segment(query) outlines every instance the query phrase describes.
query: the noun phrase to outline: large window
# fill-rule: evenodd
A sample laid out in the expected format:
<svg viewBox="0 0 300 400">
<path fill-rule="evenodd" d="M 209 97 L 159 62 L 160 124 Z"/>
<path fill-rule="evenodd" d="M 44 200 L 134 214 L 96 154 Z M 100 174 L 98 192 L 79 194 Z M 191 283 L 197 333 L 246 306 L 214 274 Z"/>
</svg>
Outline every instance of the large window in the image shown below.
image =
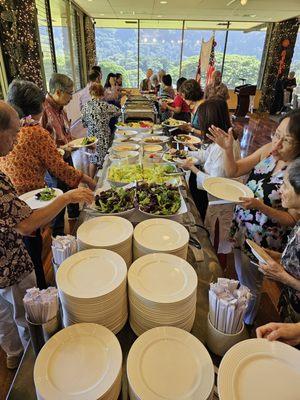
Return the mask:
<svg viewBox="0 0 300 400">
<path fill-rule="evenodd" d="M 67 75 L 74 80 L 74 89 L 78 90 L 82 88 L 84 84 L 83 73 L 83 51 L 81 33 L 81 26 L 83 15 L 74 4 L 67 0 L 36 0 L 38 26 L 40 39 L 40 44 L 47 88 L 51 74 L 55 71 Z"/>
<path fill-rule="evenodd" d="M 49 83 L 50 78 L 53 72 L 53 64 L 51 48 L 49 32 L 48 27 L 48 23 L 46 7 L 45 0 L 36 0 L 37 14 L 38 21 L 38 25 L 40 40 L 40 44 L 43 58 L 43 62 L 45 78 L 47 87 Z"/>
<path fill-rule="evenodd" d="M 261 60 L 264 46 L 266 31 L 254 31 L 250 30 L 240 31 L 230 30 L 228 33 L 228 37 L 225 60 L 224 66 L 223 81 L 227 84 L 229 88 L 233 88 L 238 85 L 242 84 L 244 79 L 246 84 L 247 83 L 256 85 L 257 83 L 260 70 Z M 234 23 L 231 24 L 231 29 L 234 28 Z"/>
<path fill-rule="evenodd" d="M 122 20 L 97 20 L 95 32 L 96 40 L 97 59 L 101 66 L 103 71 L 103 84 L 105 81 L 108 73 L 112 72 L 117 73 L 122 73 L 123 77 L 123 85 L 126 87 L 136 87 L 138 84 L 138 21 L 131 20 L 130 22 Z"/>
<path fill-rule="evenodd" d="M 296 78 L 298 86 L 300 83 L 300 26 L 299 28 L 295 45 L 292 62 L 290 67 L 290 71 L 294 71 L 296 74 Z"/>
<path fill-rule="evenodd" d="M 67 12 L 68 3 L 64 0 L 50 0 L 51 16 L 52 20 L 53 34 L 54 43 L 55 47 L 55 51 L 57 66 L 57 72 L 68 75 L 69 77 L 73 76 L 72 70 L 71 57 L 70 43 L 69 39 L 68 16 L 68 10 Z"/>
<path fill-rule="evenodd" d="M 73 57 L 73 64 L 74 66 L 73 75 L 75 87 L 75 90 L 79 90 L 83 87 L 82 70 L 82 61 L 81 52 L 82 44 L 81 46 L 80 26 L 79 15 L 76 9 L 72 5 L 71 10 L 71 30 L 70 28 L 71 34 L 72 43 Z"/>
<path fill-rule="evenodd" d="M 222 30 L 215 30 L 220 28 L 217 23 L 196 21 L 186 21 L 185 23 L 184 40 L 182 62 L 182 68 L 181 75 L 189 79 L 195 78 L 197 70 L 198 63 L 202 40 L 207 41 L 213 36 L 214 36 L 216 44 L 215 48 L 216 68 L 221 70 L 222 64 L 224 48 L 226 32 Z M 206 85 L 203 79 L 202 85 Z"/>
<path fill-rule="evenodd" d="M 223 80 L 231 89 L 242 83 L 242 79 L 251 84 L 257 84 L 259 75 L 266 33 L 266 26 L 254 22 L 198 21 L 150 20 L 126 20 L 96 19 L 96 39 L 97 59 L 103 69 L 105 78 L 109 72 L 121 72 L 124 77 L 124 86 L 136 87 L 145 75 L 147 68 L 151 68 L 156 72 L 162 68 L 172 75 L 174 86 L 180 75 L 190 79 L 195 77 L 197 69 L 202 40 L 208 41 L 213 35 L 216 43 L 215 52 L 215 68 L 223 71 Z M 201 84 L 205 86 L 205 72 L 203 72 Z"/>
<path fill-rule="evenodd" d="M 182 21 L 170 21 L 140 20 L 140 63 L 139 67 L 140 71 L 140 80 L 145 77 L 146 69 L 151 68 L 157 73 L 161 68 L 171 75 L 173 79 L 173 84 L 176 84 L 176 81 L 179 77 L 182 31 Z"/>
</svg>

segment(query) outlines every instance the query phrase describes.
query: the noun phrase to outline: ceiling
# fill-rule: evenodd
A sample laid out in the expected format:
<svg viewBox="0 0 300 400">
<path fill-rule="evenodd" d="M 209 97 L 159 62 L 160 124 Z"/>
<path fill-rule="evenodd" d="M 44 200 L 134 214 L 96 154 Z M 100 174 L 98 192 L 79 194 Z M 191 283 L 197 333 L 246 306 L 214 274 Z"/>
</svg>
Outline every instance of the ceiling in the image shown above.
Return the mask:
<svg viewBox="0 0 300 400">
<path fill-rule="evenodd" d="M 279 21 L 300 15 L 300 0 L 249 0 L 245 6 L 241 5 L 240 0 L 236 0 L 227 6 L 232 0 L 168 0 L 166 4 L 161 4 L 161 0 L 74 0 L 86 13 L 95 18 L 128 19 L 159 19 L 180 20 L 243 21 L 248 21 L 271 22 Z"/>
</svg>

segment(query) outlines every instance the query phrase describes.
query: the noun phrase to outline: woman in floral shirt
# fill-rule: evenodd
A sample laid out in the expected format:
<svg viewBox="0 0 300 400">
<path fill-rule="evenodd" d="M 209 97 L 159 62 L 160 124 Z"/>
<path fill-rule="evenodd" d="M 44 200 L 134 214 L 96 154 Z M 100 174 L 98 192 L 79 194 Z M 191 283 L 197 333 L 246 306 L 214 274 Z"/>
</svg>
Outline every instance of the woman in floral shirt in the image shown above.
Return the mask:
<svg viewBox="0 0 300 400">
<path fill-rule="evenodd" d="M 277 252 L 266 249 L 270 256 L 267 261 L 267 264 L 260 264 L 260 267 L 268 278 L 281 282 L 283 285 L 279 303 L 279 308 L 282 319 L 289 322 L 300 322 L 300 222 L 298 221 L 288 239 L 287 244 L 282 254 Z M 280 190 L 282 202 L 282 206 L 288 209 L 296 209 L 300 214 L 300 158 L 298 158 L 290 165 L 284 178 L 284 183 Z"/>
<path fill-rule="evenodd" d="M 18 112 L 21 119 L 21 128 L 19 132 L 17 142 L 12 151 L 4 157 L 0 157 L 0 170 L 9 177 L 16 191 L 20 195 L 33 190 L 45 187 L 45 174 L 47 170 L 67 184 L 72 188 L 76 188 L 80 182 L 88 184 L 91 189 L 95 189 L 95 183 L 91 178 L 67 164 L 57 150 L 55 143 L 48 131 L 41 127 L 39 122 L 43 109 L 43 102 L 45 97 L 41 90 L 32 82 L 18 80 L 14 80 L 9 86 L 8 95 L 8 101 Z M 46 284 L 42 262 L 42 238 L 40 232 L 38 231 L 24 239 L 26 244 L 27 249 L 33 261 L 36 273 L 37 281 L 39 288 L 45 288 Z"/>
<path fill-rule="evenodd" d="M 279 192 L 287 166 L 300 155 L 300 111 L 298 110 L 284 117 L 273 136 L 271 143 L 267 144 L 246 158 L 235 161 L 233 154 L 233 136 L 213 126 L 210 130 L 212 140 L 225 150 L 225 170 L 228 177 L 239 177 L 250 173 L 247 184 L 254 194 L 254 198 L 239 198 L 242 202 L 235 210 L 231 232 L 231 237 L 234 243 L 235 268 L 241 284 L 248 286 L 252 294 L 252 299 L 249 304 L 245 317 L 246 324 L 253 324 L 259 306 L 263 276 L 255 264 L 256 260 L 246 245 L 246 238 L 253 240 L 259 245 L 277 251 L 282 251 L 286 243 L 288 233 L 298 220 L 298 214 L 293 210 L 285 210 L 282 205 Z"/>
</svg>

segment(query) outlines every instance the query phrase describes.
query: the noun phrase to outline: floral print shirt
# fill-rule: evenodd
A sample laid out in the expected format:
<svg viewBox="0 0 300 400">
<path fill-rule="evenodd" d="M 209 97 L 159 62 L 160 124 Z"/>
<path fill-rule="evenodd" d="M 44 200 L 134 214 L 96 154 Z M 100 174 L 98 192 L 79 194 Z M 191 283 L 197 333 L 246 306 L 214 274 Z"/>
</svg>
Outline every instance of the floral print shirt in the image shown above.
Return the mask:
<svg viewBox="0 0 300 400">
<path fill-rule="evenodd" d="M 22 236 L 14 229 L 16 225 L 29 216 L 33 211 L 21 200 L 17 196 L 16 192 L 7 176 L 0 172 L 0 288 L 4 288 L 18 283 L 27 275 L 33 271 L 33 264 L 24 244 Z"/>
<path fill-rule="evenodd" d="M 0 158 L 0 171 L 4 172 L 10 179 L 18 194 L 22 194 L 32 190 L 39 189 L 45 186 L 44 178 L 47 170 L 53 175 L 57 177 L 71 187 L 77 187 L 82 177 L 82 173 L 67 164 L 57 150 L 55 143 L 47 131 L 41 127 L 38 123 L 32 123 L 29 121 L 22 121 L 22 127 L 18 135 L 17 142 L 10 153 L 6 156 Z"/>
<path fill-rule="evenodd" d="M 258 210 L 254 209 L 246 210 L 242 207 L 237 205 L 235 211 L 230 234 L 235 243 L 235 247 L 240 249 L 244 252 L 255 262 L 255 259 L 245 242 L 245 239 L 249 238 L 261 246 L 267 248 L 277 251 L 283 251 L 286 242 L 289 229 L 283 226 L 278 222 L 270 218 Z M 280 186 L 282 185 L 286 167 L 273 174 L 277 162 L 272 155 L 257 164 L 250 174 L 246 185 L 253 191 L 255 198 L 262 199 L 265 204 L 270 207 L 283 210 L 279 190 Z"/>
<path fill-rule="evenodd" d="M 284 250 L 282 254 L 281 262 L 287 272 L 295 278 L 300 280 L 300 222 L 298 222 L 294 228 L 290 236 L 289 237 L 287 245 Z M 297 292 L 295 289 L 289 287 L 285 289 L 289 291 L 289 297 L 292 301 L 294 308 L 300 309 L 300 291 Z M 295 303 L 297 305 L 295 308 Z"/>
</svg>

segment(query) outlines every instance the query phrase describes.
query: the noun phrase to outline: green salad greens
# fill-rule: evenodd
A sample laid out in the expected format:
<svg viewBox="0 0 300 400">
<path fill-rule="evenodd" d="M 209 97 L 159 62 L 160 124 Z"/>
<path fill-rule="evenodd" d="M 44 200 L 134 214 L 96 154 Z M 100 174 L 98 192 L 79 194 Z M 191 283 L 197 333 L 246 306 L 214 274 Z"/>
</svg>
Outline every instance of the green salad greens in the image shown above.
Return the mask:
<svg viewBox="0 0 300 400">
<path fill-rule="evenodd" d="M 148 183 L 153 183 L 162 184 L 168 182 L 171 178 L 164 174 L 169 173 L 176 172 L 176 168 L 171 165 L 166 165 L 154 164 L 150 167 L 143 167 L 143 169 L 141 165 L 126 165 L 116 166 L 112 165 L 109 170 L 108 179 L 113 182 L 131 183 L 132 182 L 144 180 Z"/>
<path fill-rule="evenodd" d="M 178 188 L 170 185 L 162 185 L 142 183 L 137 186 L 136 194 L 138 203 L 141 210 L 148 213 L 156 215 L 173 215 L 177 213 L 180 208 L 181 204 L 181 197 Z"/>
<path fill-rule="evenodd" d="M 44 201 L 49 201 L 56 197 L 55 189 L 47 187 L 46 187 L 43 189 L 35 195 L 35 197 L 37 200 Z"/>
<path fill-rule="evenodd" d="M 83 146 L 91 144 L 92 144 L 98 139 L 95 137 L 86 137 L 84 138 L 83 139 L 81 144 L 83 145 Z"/>
<path fill-rule="evenodd" d="M 105 213 L 114 213 L 123 212 L 134 208 L 135 188 L 126 188 L 128 189 L 120 188 L 111 189 L 104 191 L 99 194 L 95 196 L 95 203 L 96 207 L 100 212 Z"/>
</svg>

